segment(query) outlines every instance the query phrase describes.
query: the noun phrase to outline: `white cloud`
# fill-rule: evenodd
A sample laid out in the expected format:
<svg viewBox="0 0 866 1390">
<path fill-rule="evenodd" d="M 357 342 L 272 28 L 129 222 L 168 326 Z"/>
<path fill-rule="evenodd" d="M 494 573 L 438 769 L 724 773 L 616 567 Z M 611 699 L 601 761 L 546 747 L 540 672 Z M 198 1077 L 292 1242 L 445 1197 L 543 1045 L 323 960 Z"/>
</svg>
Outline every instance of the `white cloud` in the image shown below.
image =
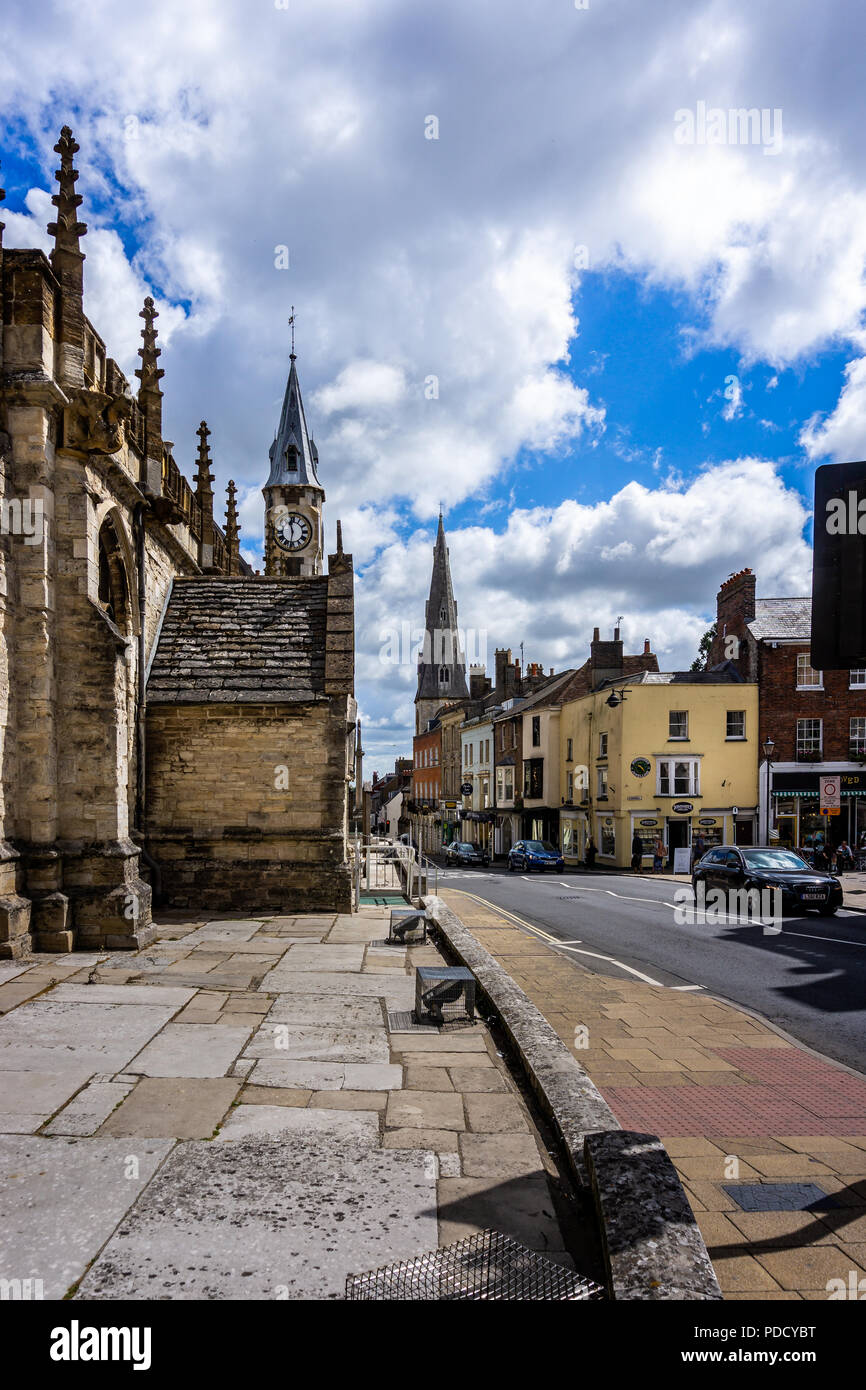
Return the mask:
<svg viewBox="0 0 866 1390">
<path fill-rule="evenodd" d="M 813 415 L 800 433 L 800 442 L 810 459 L 815 460 L 828 457 L 837 462 L 856 460 L 863 457 L 866 434 L 866 356 L 849 361 L 845 369 L 845 380 L 836 408 L 827 416 Z"/>
</svg>

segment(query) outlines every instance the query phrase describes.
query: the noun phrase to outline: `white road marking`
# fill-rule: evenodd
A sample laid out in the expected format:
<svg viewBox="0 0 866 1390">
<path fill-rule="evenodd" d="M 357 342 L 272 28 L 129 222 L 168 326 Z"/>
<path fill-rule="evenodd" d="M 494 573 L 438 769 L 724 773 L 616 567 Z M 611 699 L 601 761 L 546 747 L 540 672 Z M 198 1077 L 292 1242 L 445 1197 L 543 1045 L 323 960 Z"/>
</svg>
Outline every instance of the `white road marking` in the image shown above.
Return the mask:
<svg viewBox="0 0 866 1390">
<path fill-rule="evenodd" d="M 561 941 L 497 905 L 464 890 L 453 890 L 473 899 L 484 907 L 489 908 L 528 930 L 558 949 L 574 949 L 577 953 L 606 961 L 647 983 L 662 988 L 666 987 L 661 982 L 627 965 L 613 957 L 589 951 Z"/>
<path fill-rule="evenodd" d="M 705 987 L 697 984 L 690 984 L 681 986 L 669 987 L 674 991 L 679 992 L 696 991 L 701 990 Z"/>
</svg>

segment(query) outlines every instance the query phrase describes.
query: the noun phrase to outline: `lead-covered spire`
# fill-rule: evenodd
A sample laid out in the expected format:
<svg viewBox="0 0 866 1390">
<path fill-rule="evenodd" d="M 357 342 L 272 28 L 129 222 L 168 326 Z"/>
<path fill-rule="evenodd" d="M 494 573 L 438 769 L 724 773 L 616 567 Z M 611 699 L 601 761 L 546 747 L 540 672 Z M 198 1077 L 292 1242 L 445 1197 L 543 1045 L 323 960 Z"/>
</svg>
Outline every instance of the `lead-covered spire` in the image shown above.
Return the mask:
<svg viewBox="0 0 866 1390">
<path fill-rule="evenodd" d="M 270 473 L 265 487 L 284 485 L 311 486 L 320 487 L 316 469 L 318 459 L 317 452 L 308 432 L 296 366 L 296 357 L 293 351 L 290 356 L 290 369 L 277 434 L 269 452 Z"/>
</svg>

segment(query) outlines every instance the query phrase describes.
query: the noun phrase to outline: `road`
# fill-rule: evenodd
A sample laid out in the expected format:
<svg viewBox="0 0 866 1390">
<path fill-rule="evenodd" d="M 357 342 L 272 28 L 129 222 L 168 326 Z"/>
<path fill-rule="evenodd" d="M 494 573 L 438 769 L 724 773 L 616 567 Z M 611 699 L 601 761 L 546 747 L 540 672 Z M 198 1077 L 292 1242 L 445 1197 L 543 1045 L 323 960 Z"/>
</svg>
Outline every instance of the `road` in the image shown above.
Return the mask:
<svg viewBox="0 0 866 1390">
<path fill-rule="evenodd" d="M 866 1071 L 866 915 L 841 909 L 832 919 L 813 914 L 785 917 L 778 933 L 766 932 L 760 922 L 731 919 L 696 924 L 686 902 L 692 903 L 691 890 L 670 881 L 614 873 L 508 874 L 499 865 L 486 869 L 439 869 L 439 887 L 465 892 L 516 915 L 522 922 L 556 939 L 550 949 L 565 951 L 583 966 L 607 975 L 641 979 L 677 989 L 699 989 L 758 1013 L 809 1047 L 859 1070 Z"/>
</svg>

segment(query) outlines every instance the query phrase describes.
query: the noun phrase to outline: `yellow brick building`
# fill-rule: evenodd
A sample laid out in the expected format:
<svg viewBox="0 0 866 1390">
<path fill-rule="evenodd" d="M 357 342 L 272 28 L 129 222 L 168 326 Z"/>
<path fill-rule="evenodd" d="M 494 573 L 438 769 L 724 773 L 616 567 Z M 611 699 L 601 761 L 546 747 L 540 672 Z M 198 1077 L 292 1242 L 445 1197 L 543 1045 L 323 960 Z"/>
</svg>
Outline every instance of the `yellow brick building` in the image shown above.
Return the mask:
<svg viewBox="0 0 866 1390">
<path fill-rule="evenodd" d="M 729 667 L 714 671 L 674 673 L 644 671 L 562 704 L 560 723 L 560 783 L 563 794 L 560 815 L 560 842 L 565 859 L 575 863 L 584 858 L 587 834 L 594 836 L 599 866 L 626 867 L 631 863 L 633 835 L 637 832 L 644 842 L 643 868 L 651 867 L 654 841 L 661 835 L 672 867 L 676 848 L 689 850 L 699 833 L 707 843 L 754 843 L 758 833 L 758 685 L 745 682 Z"/>
</svg>

